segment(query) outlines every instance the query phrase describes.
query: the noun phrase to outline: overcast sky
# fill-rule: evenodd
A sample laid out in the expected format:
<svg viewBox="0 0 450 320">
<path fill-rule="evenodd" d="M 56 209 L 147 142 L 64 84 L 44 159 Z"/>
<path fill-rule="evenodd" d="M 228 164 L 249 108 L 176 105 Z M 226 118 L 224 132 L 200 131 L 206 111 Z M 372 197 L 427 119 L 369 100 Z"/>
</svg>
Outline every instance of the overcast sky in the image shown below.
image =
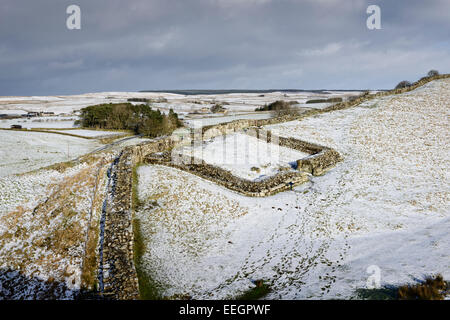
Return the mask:
<svg viewBox="0 0 450 320">
<path fill-rule="evenodd" d="M 401 80 L 416 80 L 431 69 L 437 69 L 442 73 L 450 73 L 450 0 L 369 1 L 361 0 L 80 0 L 0 0 L 0 95 L 35 95 L 68 94 L 107 91 L 128 91 L 170 89 L 260 89 L 283 88 L 308 89 L 341 89 L 392 88 Z M 66 9 L 71 3 L 81 7 L 81 30 L 68 30 L 66 26 Z M 366 26 L 367 6 L 375 3 L 381 7 L 381 30 L 369 30 Z"/>
</svg>

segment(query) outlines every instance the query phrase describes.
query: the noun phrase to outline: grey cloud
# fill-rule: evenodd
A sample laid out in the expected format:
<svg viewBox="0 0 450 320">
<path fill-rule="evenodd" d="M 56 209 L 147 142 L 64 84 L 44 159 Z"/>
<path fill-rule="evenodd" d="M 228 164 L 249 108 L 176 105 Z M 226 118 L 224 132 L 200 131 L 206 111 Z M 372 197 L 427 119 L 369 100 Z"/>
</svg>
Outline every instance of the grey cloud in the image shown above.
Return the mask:
<svg viewBox="0 0 450 320">
<path fill-rule="evenodd" d="M 3 0 L 0 7 L 0 95 L 63 94 L 115 90 L 210 88 L 337 88 L 389 88 L 402 79 L 414 80 L 433 68 L 448 73 L 450 68 L 450 3 L 442 0 L 423 1 L 309 0 L 149 0 L 122 1 L 118 0 L 76 1 L 82 11 L 82 29 L 72 31 L 65 28 L 66 7 L 75 1 L 43 0 L 39 1 Z M 366 25 L 366 9 L 369 4 L 379 4 L 382 11 L 382 30 L 367 30 Z"/>
</svg>

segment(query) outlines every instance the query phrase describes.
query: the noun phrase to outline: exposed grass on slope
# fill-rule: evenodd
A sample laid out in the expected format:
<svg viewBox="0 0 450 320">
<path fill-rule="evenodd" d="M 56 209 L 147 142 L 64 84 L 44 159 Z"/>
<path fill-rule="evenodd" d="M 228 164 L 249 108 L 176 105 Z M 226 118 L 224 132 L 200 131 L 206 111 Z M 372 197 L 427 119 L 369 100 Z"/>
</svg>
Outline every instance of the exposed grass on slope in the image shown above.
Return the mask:
<svg viewBox="0 0 450 320">
<path fill-rule="evenodd" d="M 137 218 L 133 219 L 134 243 L 134 261 L 136 270 L 138 277 L 140 300 L 161 300 L 162 297 L 154 281 L 149 277 L 145 271 L 144 267 L 141 265 L 140 260 L 145 251 L 145 247 L 144 238 L 141 232 L 140 222 Z"/>
<path fill-rule="evenodd" d="M 160 300 L 162 297 L 154 281 L 149 277 L 141 263 L 141 258 L 145 252 L 145 240 L 142 234 L 141 229 L 140 220 L 135 217 L 133 219 L 134 247 L 133 246 L 134 262 L 138 278 L 140 299 L 145 300 Z M 138 189 L 138 169 L 141 164 L 137 164 L 132 171 L 132 210 L 135 211 L 144 204 L 139 198 Z"/>
<path fill-rule="evenodd" d="M 133 167 L 132 174 L 132 209 L 135 211 L 139 209 L 143 204 L 143 202 L 139 199 L 138 188 L 138 174 L 137 172 L 138 168 L 143 164 L 138 164 Z"/>
<path fill-rule="evenodd" d="M 112 143 L 133 135 L 133 133 L 126 133 L 126 134 L 118 136 L 116 135 L 111 136 L 113 137 L 106 137 L 98 139 L 99 142 L 103 144 L 110 144 Z"/>
<path fill-rule="evenodd" d="M 449 287 L 449 284 L 443 279 L 442 275 L 439 274 L 435 276 L 430 276 L 426 278 L 424 282 L 414 285 L 407 285 L 401 286 L 398 290 L 398 298 L 402 300 L 443 300 L 446 294 Z"/>
<path fill-rule="evenodd" d="M 237 299 L 235 300 L 256 300 L 261 298 L 267 295 L 271 290 L 268 284 L 264 283 L 263 280 L 259 280 L 255 281 L 256 286 L 252 288 L 249 289 L 239 296 L 235 298 Z"/>
<path fill-rule="evenodd" d="M 104 166 L 100 165 L 95 183 L 95 188 L 91 210 L 91 216 L 89 224 L 85 248 L 85 254 L 81 277 L 81 287 L 89 293 L 95 293 L 98 289 L 97 275 L 99 261 L 98 250 L 100 231 L 100 216 L 102 209 L 103 200 L 105 195 L 103 191 L 106 191 L 106 173 L 108 165 Z"/>
<path fill-rule="evenodd" d="M 376 289 L 360 289 L 356 290 L 357 298 L 368 300 L 443 300 L 448 293 L 450 286 L 449 282 L 445 281 L 442 276 L 439 274 L 435 276 L 427 276 L 424 281 L 411 285 L 409 284 L 398 287 L 394 286 L 386 286 Z"/>
<path fill-rule="evenodd" d="M 46 274 L 50 282 L 64 283 L 75 290 L 79 287 L 81 269 L 84 256 L 84 250 L 92 192 L 98 167 L 96 163 L 89 166 L 84 167 L 74 174 L 59 182 L 49 184 L 47 199 L 41 202 L 34 208 L 19 207 L 1 217 L 0 222 L 7 230 L 0 234 L 0 262 L 8 267 L 21 273 L 24 280 L 30 283 L 24 285 L 32 286 L 32 279 L 38 275 Z M 23 291 L 23 297 L 53 296 L 60 298 L 69 293 L 59 292 L 36 291 Z"/>
<path fill-rule="evenodd" d="M 73 161 L 69 161 L 65 162 L 62 162 L 51 165 L 43 169 L 55 170 L 59 172 L 59 173 L 63 173 L 69 168 L 71 168 L 75 166 L 77 164 Z M 38 170 L 40 170 L 39 168 Z"/>
<path fill-rule="evenodd" d="M 382 287 L 377 289 L 373 289 L 361 288 L 356 290 L 357 298 L 356 296 L 357 299 L 368 300 L 396 300 L 397 298 L 397 294 L 398 288 L 393 286 L 384 286 Z"/>
</svg>

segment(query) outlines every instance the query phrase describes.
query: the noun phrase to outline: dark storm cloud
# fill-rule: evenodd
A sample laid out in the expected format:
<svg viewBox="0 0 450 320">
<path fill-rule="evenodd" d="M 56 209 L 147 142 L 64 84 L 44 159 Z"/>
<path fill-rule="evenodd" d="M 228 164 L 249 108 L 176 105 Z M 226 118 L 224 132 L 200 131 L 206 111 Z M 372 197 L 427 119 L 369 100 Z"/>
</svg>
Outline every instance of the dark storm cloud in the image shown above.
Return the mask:
<svg viewBox="0 0 450 320">
<path fill-rule="evenodd" d="M 112 0 L 80 1 L 42 0 L 38 1 L 2 0 L 0 7 L 0 95 L 63 94 L 102 91 L 189 88 L 337 88 L 390 88 L 402 79 L 415 80 L 433 67 L 445 73 L 450 71 L 450 2 L 445 0 L 420 1 L 310 0 L 138 0 L 126 1 Z M 366 8 L 370 3 L 381 6 L 382 30 L 367 30 L 366 25 Z M 66 7 L 74 3 L 81 7 L 81 30 L 67 30 L 66 25 Z"/>
</svg>

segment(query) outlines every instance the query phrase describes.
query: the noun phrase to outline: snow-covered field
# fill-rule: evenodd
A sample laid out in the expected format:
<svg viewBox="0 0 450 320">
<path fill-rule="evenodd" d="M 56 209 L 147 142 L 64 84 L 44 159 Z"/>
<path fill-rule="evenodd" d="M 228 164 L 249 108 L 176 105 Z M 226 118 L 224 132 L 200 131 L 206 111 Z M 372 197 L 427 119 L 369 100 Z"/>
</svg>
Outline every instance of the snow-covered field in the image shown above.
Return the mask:
<svg viewBox="0 0 450 320">
<path fill-rule="evenodd" d="M 87 252 L 86 242 L 89 225 L 98 223 L 99 212 L 103 198 L 101 193 L 94 193 L 94 186 L 98 185 L 101 191 L 104 186 L 106 179 L 104 163 L 98 159 L 66 169 L 64 173 L 53 170 L 42 170 L 18 176 L 0 177 L 0 299 L 74 299 L 82 284 L 83 260 Z"/>
<path fill-rule="evenodd" d="M 246 119 L 260 120 L 263 119 L 270 119 L 272 116 L 270 112 L 252 112 L 254 113 L 238 114 L 230 116 L 217 116 L 211 117 L 207 115 L 185 118 L 183 120 L 186 125 L 190 127 L 206 126 L 229 122 L 237 120 Z"/>
<path fill-rule="evenodd" d="M 94 150 L 102 145 L 97 141 L 57 134 L 37 132 L 15 131 L 0 130 L 0 177 L 12 174 L 22 173 L 30 171 L 56 163 L 73 159 L 79 156 Z"/>
<path fill-rule="evenodd" d="M 0 128 L 9 128 L 13 125 L 20 125 L 24 128 L 49 128 L 56 129 L 63 128 L 61 129 L 72 128 L 76 128 L 75 121 L 78 119 L 75 117 L 40 117 L 38 118 L 34 118 L 26 119 L 28 118 L 6 119 L 0 120 Z"/>
<path fill-rule="evenodd" d="M 233 192 L 185 172 L 161 166 L 144 166 L 139 168 L 139 197 L 146 202 L 157 200 L 158 206 L 145 206 L 137 213 L 147 245 L 141 261 L 150 277 L 157 282 L 162 295 L 187 294 L 195 298 L 221 298 L 234 297 L 252 286 L 250 279 L 265 279 L 272 289 L 268 299 L 337 298 L 354 298 L 356 289 L 365 288 L 369 274 L 367 268 L 374 265 L 379 268 L 381 285 L 389 284 L 398 285 L 421 279 L 426 275 L 440 273 L 446 278 L 450 279 L 450 239 L 449 180 L 450 146 L 449 119 L 450 79 L 433 82 L 410 93 L 370 101 L 362 106 L 268 127 L 282 136 L 290 136 L 332 147 L 343 155 L 344 161 L 323 176 L 312 178 L 311 182 L 289 191 L 265 198 L 249 198 Z"/>
<path fill-rule="evenodd" d="M 220 94 L 209 95 L 207 94 L 189 95 L 168 93 L 142 92 L 107 92 L 91 93 L 67 96 L 43 96 L 21 97 L 10 97 L 4 96 L 0 97 L 0 114 L 5 113 L 21 113 L 33 111 L 42 111 L 53 112 L 57 115 L 66 114 L 70 114 L 83 108 L 92 105 L 104 103 L 114 103 L 125 102 L 131 98 L 151 99 L 153 107 L 159 109 L 163 112 L 167 112 L 171 108 L 182 116 L 195 112 L 204 112 L 204 109 L 210 109 L 215 103 L 224 104 L 225 108 L 229 110 L 229 116 L 245 112 L 254 112 L 255 108 L 280 100 L 298 103 L 297 107 L 319 107 L 319 105 L 305 104 L 307 100 L 311 99 L 339 97 L 346 97 L 359 94 L 359 92 L 347 91 L 349 92 L 331 91 L 327 93 L 303 92 L 274 92 L 261 94 L 257 93 L 242 93 Z M 210 118 L 212 114 L 206 112 L 205 116 Z M 256 118 L 262 116 L 255 114 Z"/>
<path fill-rule="evenodd" d="M 235 175 L 248 180 L 262 179 L 274 175 L 282 170 L 292 170 L 292 165 L 296 164 L 296 160 L 301 159 L 309 155 L 309 154 L 301 152 L 270 143 L 242 133 L 236 133 L 217 137 L 198 146 L 193 147 L 184 147 L 180 152 L 186 155 L 191 155 L 208 163 L 230 171 Z"/>
</svg>

